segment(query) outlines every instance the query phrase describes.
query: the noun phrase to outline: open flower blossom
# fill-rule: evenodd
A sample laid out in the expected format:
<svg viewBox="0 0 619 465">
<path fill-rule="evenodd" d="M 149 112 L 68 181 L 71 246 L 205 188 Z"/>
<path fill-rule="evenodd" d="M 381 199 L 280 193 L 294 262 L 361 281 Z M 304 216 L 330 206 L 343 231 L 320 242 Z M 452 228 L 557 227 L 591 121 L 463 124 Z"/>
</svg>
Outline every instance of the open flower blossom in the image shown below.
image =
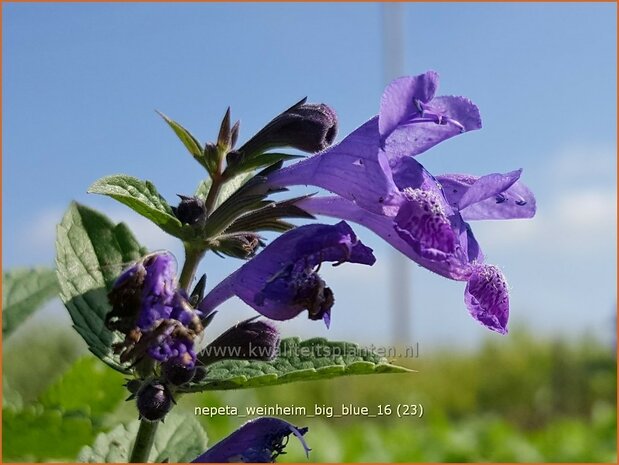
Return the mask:
<svg viewBox="0 0 619 465">
<path fill-rule="evenodd" d="M 193 463 L 224 463 L 235 462 L 268 463 L 274 462 L 276 457 L 282 453 L 287 444 L 288 438 L 292 433 L 301 443 L 307 455 L 310 450 L 303 437 L 309 428 L 300 428 L 280 419 L 269 417 L 261 417 L 247 422 L 237 430 L 213 446 L 193 461 Z"/>
<path fill-rule="evenodd" d="M 322 319 L 329 327 L 331 311 L 334 301 L 333 293 L 318 273 L 319 265 L 324 262 L 333 262 L 337 265 L 346 262 L 372 265 L 375 261 L 372 250 L 361 243 L 347 223 L 341 222 L 335 225 L 314 224 L 302 226 L 289 231 L 276 239 L 255 257 L 225 279 L 207 294 L 199 306 L 202 312 L 209 313 L 220 304 L 235 295 L 263 315 L 274 320 L 288 320 L 307 309 L 309 318 L 313 320 Z"/>
<path fill-rule="evenodd" d="M 422 75 L 397 79 L 388 86 L 382 97 L 379 115 L 369 120 L 339 143 L 314 156 L 271 174 L 268 181 L 274 186 L 312 185 L 324 188 L 338 195 L 334 197 L 311 197 L 300 202 L 299 206 L 310 213 L 331 216 L 356 222 L 369 228 L 418 264 L 447 278 L 466 281 L 465 302 L 472 316 L 491 330 L 506 334 L 509 311 L 509 298 L 505 279 L 498 268 L 484 263 L 484 257 L 466 220 L 528 218 L 535 214 L 535 199 L 530 190 L 519 181 L 521 170 L 503 174 L 496 173 L 480 177 L 456 174 L 434 177 L 412 157 L 451 137 L 482 127 L 478 108 L 468 99 L 454 96 L 434 97 L 438 82 L 437 73 L 429 72 Z"/>
<path fill-rule="evenodd" d="M 168 252 L 159 252 L 148 255 L 124 271 L 118 278 L 109 294 L 109 299 L 113 308 L 106 318 L 106 324 L 109 329 L 118 330 L 126 335 L 124 342 L 115 345 L 115 350 L 121 354 L 121 361 L 138 360 L 146 355 L 160 362 L 173 362 L 191 368 L 195 362 L 194 340 L 202 332 L 201 313 L 189 305 L 185 292 L 177 287 L 175 258 Z"/>
</svg>

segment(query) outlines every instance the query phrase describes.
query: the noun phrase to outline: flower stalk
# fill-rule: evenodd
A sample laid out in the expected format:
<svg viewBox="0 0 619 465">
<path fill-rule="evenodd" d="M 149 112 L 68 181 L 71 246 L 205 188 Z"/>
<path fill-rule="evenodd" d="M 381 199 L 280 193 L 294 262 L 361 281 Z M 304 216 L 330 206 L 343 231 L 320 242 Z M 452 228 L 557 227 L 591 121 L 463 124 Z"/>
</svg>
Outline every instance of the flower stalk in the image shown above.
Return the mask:
<svg viewBox="0 0 619 465">
<path fill-rule="evenodd" d="M 196 248 L 188 244 L 185 244 L 185 261 L 183 265 L 179 279 L 179 287 L 188 291 L 194 278 L 198 266 L 206 251 L 205 249 Z"/>
<path fill-rule="evenodd" d="M 142 418 L 140 425 L 132 451 L 129 460 L 130 463 L 147 463 L 154 441 L 155 436 L 159 422 L 151 422 Z"/>
</svg>

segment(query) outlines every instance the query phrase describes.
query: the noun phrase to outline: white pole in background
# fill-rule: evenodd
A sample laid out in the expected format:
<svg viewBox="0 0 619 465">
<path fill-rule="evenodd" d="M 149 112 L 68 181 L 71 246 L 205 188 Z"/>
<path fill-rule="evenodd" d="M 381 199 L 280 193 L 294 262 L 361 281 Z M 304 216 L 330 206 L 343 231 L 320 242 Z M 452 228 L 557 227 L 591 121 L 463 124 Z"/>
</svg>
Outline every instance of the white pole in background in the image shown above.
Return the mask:
<svg viewBox="0 0 619 465">
<path fill-rule="evenodd" d="M 390 300 L 392 323 L 392 343 L 397 344 L 412 344 L 411 333 L 411 314 L 412 310 L 411 299 L 411 267 L 408 259 L 395 249 L 391 249 L 391 255 L 389 277 L 391 302 Z M 387 85 L 391 80 L 404 74 L 404 5 L 400 3 L 382 3 L 382 12 L 384 71 L 384 80 Z"/>
</svg>

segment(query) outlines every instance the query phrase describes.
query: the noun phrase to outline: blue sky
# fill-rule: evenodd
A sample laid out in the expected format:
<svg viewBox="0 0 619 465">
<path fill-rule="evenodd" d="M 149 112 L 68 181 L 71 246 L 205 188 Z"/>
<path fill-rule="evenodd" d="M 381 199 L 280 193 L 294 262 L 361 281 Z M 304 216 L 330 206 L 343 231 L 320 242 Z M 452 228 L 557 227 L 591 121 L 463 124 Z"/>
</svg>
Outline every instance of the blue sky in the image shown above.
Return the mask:
<svg viewBox="0 0 619 465">
<path fill-rule="evenodd" d="M 377 112 L 384 81 L 380 4 L 353 4 L 17 4 L 3 4 L 3 267 L 53 264 L 54 227 L 71 199 L 86 203 L 132 225 L 140 239 L 150 247 L 179 249 L 170 239 L 114 201 L 85 194 L 87 187 L 100 176 L 122 172 L 152 180 L 167 198 L 192 191 L 204 174 L 154 112 L 157 108 L 185 125 L 203 140 L 212 140 L 227 105 L 241 122 L 241 142 L 276 114 L 304 96 L 332 105 L 340 119 L 340 138 Z M 404 4 L 405 74 L 418 74 L 432 68 L 441 74 L 440 94 L 466 95 L 480 107 L 485 128 L 448 141 L 418 157 L 433 173 L 466 172 L 478 174 L 524 168 L 524 179 L 538 197 L 538 216 L 532 221 L 483 223 L 472 225 L 489 261 L 501 265 L 511 285 L 512 324 L 524 323 L 546 334 L 573 334 L 585 330 L 607 339 L 614 331 L 616 260 L 616 4 L 447 4 Z M 388 292 L 391 250 L 368 232 L 356 227 L 363 240 L 375 248 L 379 261 L 374 268 L 352 267 L 324 271 L 338 298 L 331 331 L 301 319 L 284 324 L 284 331 L 376 342 L 388 342 L 392 325 Z M 463 283 L 450 282 L 412 265 L 412 337 L 422 345 L 474 343 L 489 333 L 469 317 L 462 301 Z M 213 284 L 239 265 L 239 261 L 209 257 L 203 266 Z M 228 304 L 229 321 L 252 313 L 238 301 Z"/>
</svg>

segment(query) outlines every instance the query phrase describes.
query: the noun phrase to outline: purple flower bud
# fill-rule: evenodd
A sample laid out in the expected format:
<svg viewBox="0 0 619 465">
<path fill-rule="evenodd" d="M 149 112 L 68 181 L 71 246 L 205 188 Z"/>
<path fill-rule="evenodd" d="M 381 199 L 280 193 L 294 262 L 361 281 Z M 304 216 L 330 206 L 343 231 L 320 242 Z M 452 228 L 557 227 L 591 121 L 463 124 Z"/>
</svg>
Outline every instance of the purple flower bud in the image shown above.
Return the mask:
<svg viewBox="0 0 619 465">
<path fill-rule="evenodd" d="M 196 372 L 196 367 L 188 367 L 177 361 L 171 360 L 162 364 L 162 374 L 164 379 L 171 384 L 179 386 L 192 380 Z"/>
<path fill-rule="evenodd" d="M 158 421 L 164 418 L 171 408 L 173 401 L 171 394 L 165 385 L 157 383 L 147 383 L 137 392 L 137 406 L 140 417 L 149 421 L 154 422 Z"/>
<path fill-rule="evenodd" d="M 305 152 L 312 153 L 319 152 L 332 144 L 337 133 L 337 117 L 333 110 L 324 104 L 306 104 L 305 98 L 276 117 L 238 150 L 245 156 L 253 156 L 272 148 L 283 147 L 292 147 Z"/>
<path fill-rule="evenodd" d="M 279 332 L 274 324 L 265 320 L 258 320 L 254 317 L 239 323 L 222 334 L 206 347 L 203 352 L 197 357 L 205 366 L 223 359 L 272 360 L 276 356 L 280 340 Z"/>
<path fill-rule="evenodd" d="M 173 209 L 175 215 L 182 223 L 192 225 L 201 223 L 205 219 L 206 211 L 204 202 L 200 199 L 196 197 L 191 197 L 180 195 L 181 201 L 177 207 Z"/>
</svg>

